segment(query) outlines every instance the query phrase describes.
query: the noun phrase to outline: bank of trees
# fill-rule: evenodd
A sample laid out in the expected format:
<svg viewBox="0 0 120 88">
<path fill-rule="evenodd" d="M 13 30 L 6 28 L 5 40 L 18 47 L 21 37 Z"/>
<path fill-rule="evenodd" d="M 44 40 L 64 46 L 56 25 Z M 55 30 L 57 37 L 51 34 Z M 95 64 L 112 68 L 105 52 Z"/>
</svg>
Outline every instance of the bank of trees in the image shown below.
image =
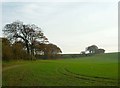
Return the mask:
<svg viewBox="0 0 120 88">
<path fill-rule="evenodd" d="M 95 45 L 90 45 L 92 46 L 88 46 L 86 49 L 87 52 L 88 50 L 90 54 L 97 54 L 104 53 L 106 51 L 103 49 L 99 48 Z"/>
<path fill-rule="evenodd" d="M 50 43 L 46 44 L 42 43 L 36 43 L 35 48 L 35 52 L 37 56 L 41 56 L 45 59 L 59 58 L 58 57 L 62 54 L 59 54 L 63 52 L 61 50 L 57 45 Z"/>
<path fill-rule="evenodd" d="M 23 59 L 23 60 L 27 59 L 31 59 L 31 57 L 26 51 L 24 48 L 24 47 L 23 43 L 19 41 L 20 42 L 14 42 L 12 45 L 11 42 L 6 38 L 2 38 L 2 59 L 5 60 L 9 61 L 10 60 L 15 60 L 13 59 L 18 60 Z"/>
<path fill-rule="evenodd" d="M 86 52 L 90 52 L 87 54 L 98 54 L 105 53 L 105 50 L 97 47 L 96 45 L 93 45 L 86 47 L 85 51 L 82 51 L 81 54 L 86 55 Z"/>
<path fill-rule="evenodd" d="M 2 38 L 3 59 L 5 60 L 14 59 L 35 59 L 35 56 L 38 55 L 44 55 L 46 59 L 51 58 L 58 55 L 58 54 L 63 52 L 61 50 L 57 45 L 50 43 L 49 44 L 48 38 L 47 38 L 39 27 L 33 24 L 24 24 L 24 23 L 20 21 L 16 21 L 9 24 L 6 24 L 3 30 L 4 34 L 4 36 L 6 37 Z"/>
</svg>

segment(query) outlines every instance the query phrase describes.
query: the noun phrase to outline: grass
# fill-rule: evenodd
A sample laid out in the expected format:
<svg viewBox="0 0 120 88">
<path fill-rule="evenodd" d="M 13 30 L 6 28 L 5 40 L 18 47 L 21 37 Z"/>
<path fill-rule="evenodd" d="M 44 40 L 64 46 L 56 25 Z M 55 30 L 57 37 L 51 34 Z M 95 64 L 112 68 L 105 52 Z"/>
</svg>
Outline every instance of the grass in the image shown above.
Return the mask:
<svg viewBox="0 0 120 88">
<path fill-rule="evenodd" d="M 27 61 L 17 61 L 7 62 L 3 62 L 3 80 L 2 78 L 3 84 L 1 85 L 6 86 L 115 86 L 117 85 L 118 75 L 118 54 L 116 53 L 112 53 L 108 54 L 102 54 L 93 56 L 70 59 L 51 60 L 45 60 Z"/>
</svg>

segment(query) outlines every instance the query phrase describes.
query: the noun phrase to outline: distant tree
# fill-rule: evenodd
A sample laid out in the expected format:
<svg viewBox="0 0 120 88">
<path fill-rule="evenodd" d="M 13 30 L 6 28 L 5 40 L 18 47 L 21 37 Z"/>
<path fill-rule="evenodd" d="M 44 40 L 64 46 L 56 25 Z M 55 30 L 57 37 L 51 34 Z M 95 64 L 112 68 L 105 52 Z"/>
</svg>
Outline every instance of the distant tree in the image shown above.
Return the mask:
<svg viewBox="0 0 120 88">
<path fill-rule="evenodd" d="M 104 49 L 100 49 L 95 45 L 90 45 L 92 46 L 88 46 L 86 49 L 87 52 L 88 50 L 90 54 L 98 54 L 105 53 L 105 50 Z"/>
<path fill-rule="evenodd" d="M 98 54 L 105 53 L 105 50 L 103 49 L 99 49 L 95 52 Z"/>
<path fill-rule="evenodd" d="M 15 21 L 15 22 L 8 24 L 6 24 L 3 30 L 4 34 L 5 35 L 6 35 L 9 40 L 13 42 L 18 41 L 21 39 L 22 42 L 25 43 L 25 44 L 27 51 L 28 54 L 34 55 L 34 50 L 33 52 L 34 48 L 34 43 L 35 41 L 44 42 L 48 42 L 47 38 L 45 37 L 41 30 L 42 29 L 33 24 L 29 25 L 31 24 L 23 24 L 23 22 L 19 21 Z"/>
<path fill-rule="evenodd" d="M 95 54 L 97 52 L 98 48 L 96 45 L 90 45 L 92 46 L 88 46 L 86 49 L 87 52 L 88 50 L 90 54 Z"/>
</svg>

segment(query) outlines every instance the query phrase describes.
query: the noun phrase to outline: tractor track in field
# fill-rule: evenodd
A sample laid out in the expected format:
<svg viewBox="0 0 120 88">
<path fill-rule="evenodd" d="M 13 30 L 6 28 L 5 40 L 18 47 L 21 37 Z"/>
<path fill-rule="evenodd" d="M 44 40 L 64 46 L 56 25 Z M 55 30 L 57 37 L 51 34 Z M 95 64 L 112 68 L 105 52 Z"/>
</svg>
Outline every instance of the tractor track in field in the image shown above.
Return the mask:
<svg viewBox="0 0 120 88">
<path fill-rule="evenodd" d="M 74 73 L 70 71 L 66 68 L 59 68 L 58 72 L 59 70 L 59 74 L 60 73 L 66 76 L 67 76 L 79 79 L 80 80 L 85 80 L 91 82 L 98 82 L 102 84 L 106 84 L 107 83 L 108 84 L 115 85 L 119 84 L 117 82 L 117 80 L 103 77 L 92 76 L 88 76 L 75 73 Z"/>
<path fill-rule="evenodd" d="M 111 80 L 115 80 L 116 79 L 107 78 L 103 77 L 91 76 L 82 75 L 77 73 L 74 73 L 65 68 L 64 69 L 64 70 L 72 74 L 79 75 L 77 76 L 82 76 L 86 77 L 99 79 L 109 80 L 113 81 Z"/>
<path fill-rule="evenodd" d="M 24 66 L 23 64 L 21 65 L 15 65 L 7 67 L 2 67 L 2 71 L 5 71 L 10 69 L 19 67 Z"/>
</svg>

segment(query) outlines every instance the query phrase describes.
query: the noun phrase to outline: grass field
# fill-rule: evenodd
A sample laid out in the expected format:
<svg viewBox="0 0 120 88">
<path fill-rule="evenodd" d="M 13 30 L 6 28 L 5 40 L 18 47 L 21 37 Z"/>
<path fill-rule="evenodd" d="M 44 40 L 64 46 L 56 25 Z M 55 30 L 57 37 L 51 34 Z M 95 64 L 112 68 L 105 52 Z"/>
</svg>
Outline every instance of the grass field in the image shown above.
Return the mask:
<svg viewBox="0 0 120 88">
<path fill-rule="evenodd" d="M 116 53 L 110 53 L 106 54 L 101 54 L 93 56 L 77 58 L 71 59 L 73 58 L 68 59 L 50 60 L 45 60 L 27 61 L 17 61 L 7 62 L 3 62 L 3 67 L 2 74 L 3 72 L 2 78 L 3 86 L 117 86 L 118 78 L 118 54 Z"/>
</svg>

